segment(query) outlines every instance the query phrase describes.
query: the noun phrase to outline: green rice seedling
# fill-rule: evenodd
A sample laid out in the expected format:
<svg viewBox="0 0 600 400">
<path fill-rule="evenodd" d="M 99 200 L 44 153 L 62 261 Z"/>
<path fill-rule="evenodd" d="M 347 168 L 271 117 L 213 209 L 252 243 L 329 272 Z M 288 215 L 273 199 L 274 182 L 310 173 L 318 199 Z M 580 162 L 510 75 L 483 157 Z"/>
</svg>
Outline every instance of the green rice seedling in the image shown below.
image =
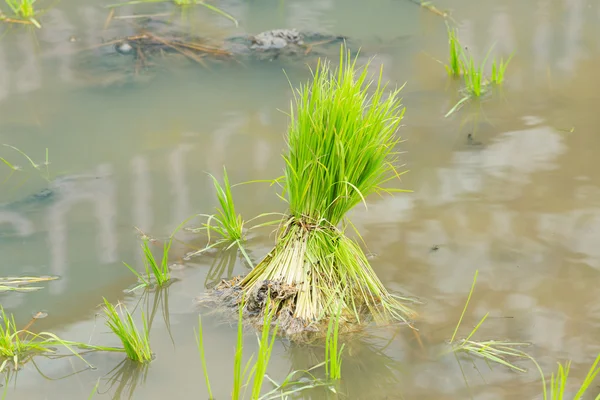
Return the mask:
<svg viewBox="0 0 600 400">
<path fill-rule="evenodd" d="M 243 350 L 243 303 L 239 305 L 238 314 L 237 336 L 236 349 L 234 357 L 234 370 L 232 394 L 232 400 L 239 400 L 241 396 L 241 392 L 243 385 L 243 381 L 251 361 L 251 357 L 248 361 L 244 370 L 242 370 Z"/>
<path fill-rule="evenodd" d="M 478 98 L 487 93 L 489 83 L 485 77 L 485 66 L 491 50 L 491 47 L 484 59 L 479 65 L 476 64 L 472 55 L 462 52 L 462 64 L 464 83 L 465 87 L 461 92 L 464 94 L 463 98 L 444 116 L 447 117 L 456 111 L 465 102 L 474 98 Z"/>
<path fill-rule="evenodd" d="M 41 26 L 37 20 L 35 19 L 36 11 L 34 7 L 35 0 L 4 0 L 6 4 L 10 7 L 14 14 L 15 18 L 19 19 L 19 20 L 28 22 L 32 24 L 37 28 L 41 28 Z M 15 20 L 8 19 L 8 22 L 15 22 Z"/>
<path fill-rule="evenodd" d="M 447 25 L 448 38 L 449 46 L 449 63 L 445 67 L 447 71 L 449 76 L 456 78 L 461 77 L 463 70 L 463 59 L 462 61 L 463 50 L 458 38 L 457 31 L 455 28 L 451 28 Z"/>
<path fill-rule="evenodd" d="M 258 343 L 259 347 L 256 362 L 251 371 L 250 375 L 253 375 L 253 381 L 251 399 L 259 399 L 267 369 L 271 356 L 278 329 L 277 324 L 271 333 L 271 326 L 274 314 L 270 308 L 269 301 L 266 301 L 266 306 L 264 310 L 262 330 L 260 338 Z"/>
<path fill-rule="evenodd" d="M 56 353 L 56 346 L 64 347 L 90 367 L 92 366 L 73 350 L 73 346 L 93 350 L 118 351 L 118 349 L 106 347 L 93 346 L 82 343 L 68 341 L 64 340 L 49 332 L 34 333 L 26 329 L 18 329 L 13 315 L 7 315 L 0 304 L 0 373 L 11 364 L 15 369 L 35 356 L 48 356 Z"/>
<path fill-rule="evenodd" d="M 567 398 L 575 400 L 581 400 L 592 384 L 597 376 L 600 374 L 600 354 L 599 354 L 589 369 L 587 374 L 577 391 L 574 397 L 566 397 L 567 384 L 571 362 L 569 361 L 564 364 L 558 363 L 558 369 L 556 375 L 552 373 L 549 384 L 549 390 L 547 384 L 543 370 L 533 357 L 529 357 L 536 367 L 542 379 L 543 395 L 543 400 L 563 400 Z M 600 400 L 600 393 L 593 399 Z M 548 397 L 548 391 L 550 395 Z"/>
<path fill-rule="evenodd" d="M 476 65 L 472 56 L 464 54 L 464 74 L 465 90 L 468 97 L 480 97 L 485 93 L 487 84 L 485 77 L 485 65 L 487 60 L 487 56 L 482 63 L 478 65 Z"/>
<path fill-rule="evenodd" d="M 401 175 L 394 164 L 399 160 L 395 149 L 399 139 L 396 132 L 404 113 L 399 97 L 400 89 L 387 91 L 387 86 L 381 82 L 382 71 L 376 83 L 368 79 L 367 65 L 362 71 L 357 71 L 356 63 L 342 45 L 339 70 L 334 71 L 328 62 L 319 62 L 311 83 L 303 86 L 295 93 L 287 139 L 287 152 L 284 156 L 285 174 L 279 181 L 283 187 L 283 196 L 288 204 L 288 213 L 281 222 L 276 244 L 272 251 L 235 286 L 244 294 L 250 296 L 266 282 L 277 283 L 295 288 L 298 292 L 274 308 L 293 310 L 293 317 L 306 325 L 316 324 L 324 318 L 330 318 L 339 308 L 344 315 L 351 314 L 360 322 L 364 311 L 378 321 L 405 320 L 414 316 L 414 312 L 404 305 L 398 298 L 387 291 L 372 269 L 367 258 L 357 242 L 347 237 L 343 231 L 347 213 L 372 193 L 397 192 L 402 190 L 383 188 L 384 184 Z"/>
<path fill-rule="evenodd" d="M 249 358 L 244 366 L 243 361 L 243 311 L 244 305 L 242 301 L 238 309 L 238 318 L 236 348 L 234 360 L 233 384 L 231 398 L 237 400 L 242 399 L 245 392 L 252 380 L 250 400 L 280 399 L 310 388 L 325 384 L 316 381 L 308 384 L 299 382 L 293 380 L 294 376 L 304 371 L 292 371 L 280 385 L 266 375 L 278 329 L 278 325 L 272 328 L 274 317 L 274 311 L 268 303 L 265 307 L 262 322 L 262 332 L 258 338 L 258 353 L 253 364 L 254 355 Z M 209 399 L 214 399 L 206 366 L 201 317 L 199 317 L 199 330 L 196 336 L 197 345 L 201 360 L 208 391 Z M 261 393 L 265 377 L 276 387 L 262 396 Z"/>
<path fill-rule="evenodd" d="M 469 303 L 475 287 L 478 271 L 476 271 L 471 289 L 464 307 L 451 339 L 452 350 L 455 354 L 461 352 L 473 356 L 479 357 L 485 360 L 497 363 L 519 372 L 526 372 L 526 370 L 509 361 L 509 359 L 530 359 L 531 357 L 526 353 L 518 348 L 529 345 L 525 343 L 489 340 L 485 341 L 477 341 L 471 339 L 487 318 L 490 313 L 486 313 L 484 316 L 465 339 L 455 341 L 457 333 L 467 309 Z"/>
<path fill-rule="evenodd" d="M 198 5 L 202 6 L 230 20 L 238 27 L 238 21 L 232 16 L 221 9 L 205 2 L 201 0 L 135 0 L 122 3 L 111 4 L 106 7 L 112 8 L 130 5 L 146 4 L 151 3 L 158 3 L 171 2 L 175 5 L 181 7 L 185 7 L 189 6 Z"/>
<path fill-rule="evenodd" d="M 204 375 L 206 383 L 209 400 L 213 400 L 214 398 L 211 388 L 210 381 L 208 374 L 208 371 L 206 363 L 204 346 L 203 337 L 203 333 L 201 316 L 199 316 L 199 321 L 198 332 L 196 336 L 197 345 L 201 360 Z"/>
<path fill-rule="evenodd" d="M 213 175 L 209 175 L 213 181 L 220 207 L 217 210 L 217 215 L 203 215 L 209 220 L 200 228 L 192 229 L 193 232 L 206 231 L 208 235 L 208 243 L 206 247 L 193 255 L 201 253 L 211 248 L 219 246 L 225 246 L 227 250 L 237 246 L 250 267 L 254 265 L 243 245 L 245 241 L 244 226 L 244 221 L 241 215 L 237 214 L 231 191 L 231 185 L 229 181 L 226 169 L 224 168 L 223 186 Z M 217 234 L 221 237 L 217 241 L 211 244 L 211 231 Z"/>
<path fill-rule="evenodd" d="M 514 54 L 511 54 L 508 59 L 504 62 L 504 58 L 500 58 L 500 61 L 498 61 L 494 58 L 492 65 L 490 81 L 494 84 L 498 86 L 502 85 L 504 78 L 505 73 L 508 66 Z"/>
<path fill-rule="evenodd" d="M 120 316 L 115 306 L 114 306 L 104 298 L 104 310 L 107 326 L 112 330 L 114 334 L 118 336 L 122 343 L 127 357 L 133 361 L 141 363 L 145 363 L 151 361 L 153 357 L 149 341 L 149 332 L 146 319 L 142 311 L 143 330 L 140 332 L 136 326 L 131 315 L 124 305 L 118 304 L 124 315 L 124 319 Z"/>
<path fill-rule="evenodd" d="M 342 354 L 344 349 L 344 344 L 339 348 L 339 325 L 340 315 L 339 313 L 334 316 L 336 317 L 330 319 L 327 332 L 325 347 L 325 362 L 326 374 L 330 380 L 334 380 L 335 381 L 341 379 Z"/>
<path fill-rule="evenodd" d="M 144 256 L 145 275 L 140 273 L 127 263 L 123 263 L 138 279 L 141 283 L 128 291 L 134 291 L 141 287 L 163 286 L 167 284 L 171 281 L 170 269 L 168 263 L 168 258 L 172 239 L 164 243 L 162 260 L 159 263 L 153 254 L 150 248 L 148 239 L 144 239 L 141 245 Z"/>
<path fill-rule="evenodd" d="M 100 384 L 100 379 L 98 379 L 96 383 L 89 396 L 88 395 L 88 400 L 94 399 L 93 398 L 97 390 Z"/>
</svg>

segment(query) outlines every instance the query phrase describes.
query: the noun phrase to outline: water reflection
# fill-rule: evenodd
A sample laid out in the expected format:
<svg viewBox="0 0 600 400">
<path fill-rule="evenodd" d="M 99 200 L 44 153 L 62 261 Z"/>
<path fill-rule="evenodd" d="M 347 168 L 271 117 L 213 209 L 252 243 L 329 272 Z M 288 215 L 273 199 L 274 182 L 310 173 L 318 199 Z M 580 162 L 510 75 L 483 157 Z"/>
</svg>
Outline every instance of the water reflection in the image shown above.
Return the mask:
<svg viewBox="0 0 600 400">
<path fill-rule="evenodd" d="M 78 181 L 64 182 L 65 186 L 58 195 L 58 199 L 50 206 L 47 212 L 48 243 L 50 250 L 51 259 L 50 263 L 51 273 L 63 277 L 50 289 L 54 295 L 64 291 L 69 281 L 68 243 L 67 237 L 69 230 L 67 217 L 76 205 L 83 203 L 92 203 L 98 230 L 96 238 L 96 254 L 101 263 L 105 264 L 117 261 L 116 223 L 115 218 L 117 213 L 116 208 L 115 188 L 111 178 L 112 168 L 108 165 L 101 165 L 93 172 L 103 178 Z"/>
</svg>

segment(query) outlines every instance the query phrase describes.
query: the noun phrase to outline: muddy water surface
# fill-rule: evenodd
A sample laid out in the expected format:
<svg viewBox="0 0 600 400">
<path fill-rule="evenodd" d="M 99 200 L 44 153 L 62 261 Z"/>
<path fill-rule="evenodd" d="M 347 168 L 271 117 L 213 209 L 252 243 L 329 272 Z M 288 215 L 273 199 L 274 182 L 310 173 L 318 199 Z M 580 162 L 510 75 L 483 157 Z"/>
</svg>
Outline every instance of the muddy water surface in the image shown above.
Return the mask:
<svg viewBox="0 0 600 400">
<path fill-rule="evenodd" d="M 528 350 L 549 373 L 558 361 L 573 360 L 572 373 L 579 380 L 600 350 L 600 246 L 600 190 L 597 128 L 600 124 L 600 80 L 596 79 L 600 53 L 600 4 L 590 0 L 538 1 L 448 1 L 435 3 L 441 9 L 451 9 L 468 51 L 482 59 L 493 43 L 496 56 L 514 54 L 503 90 L 444 119 L 444 115 L 461 98 L 438 60 L 445 61 L 447 43 L 443 18 L 408 1 L 270 1 L 250 2 L 227 0 L 218 4 L 240 20 L 240 27 L 201 8 L 174 23 L 193 28 L 196 34 L 214 37 L 286 27 L 348 35 L 363 45 L 363 59 L 375 56 L 373 67 L 383 65 L 385 78 L 404 87 L 405 125 L 401 128 L 403 157 L 410 172 L 403 177 L 402 186 L 413 191 L 390 198 L 369 198 L 369 209 L 356 208 L 351 216 L 374 256 L 372 265 L 389 289 L 420 297 L 419 341 L 406 326 L 371 330 L 368 335 L 349 339 L 343 366 L 343 390 L 349 398 L 392 399 L 528 399 L 541 398 L 539 376 L 528 362 L 519 365 L 531 371 L 523 374 L 442 355 L 462 310 L 476 269 L 480 271 L 477 286 L 460 334 L 465 335 L 487 311 L 491 314 L 479 334 L 481 339 L 508 339 L 533 343 Z M 132 27 L 118 20 L 103 30 L 107 12 L 102 1 L 62 1 L 41 17 L 43 30 L 10 29 L 0 40 L 0 142 L 18 147 L 40 163 L 50 151 L 48 171 L 58 196 L 38 202 L 0 206 L 0 275 L 58 275 L 38 293 L 0 294 L 0 302 L 23 326 L 37 310 L 49 313 L 33 327 L 54 332 L 67 339 L 117 345 L 96 314 L 103 297 L 135 306 L 141 297 L 123 292 L 136 281 L 122 263 L 141 265 L 137 228 L 162 241 L 190 214 L 213 212 L 214 192 L 206 171 L 219 176 L 225 164 L 233 182 L 277 177 L 281 174 L 286 115 L 291 95 L 283 64 L 293 85 L 309 78 L 307 66 L 276 61 L 249 65 L 224 65 L 209 71 L 195 63 L 178 63 L 137 80 L 117 70 L 93 69 L 75 50 L 134 32 Z M 221 272 L 215 267 L 218 254 L 184 260 L 183 255 L 204 243 L 200 237 L 180 235 L 171 256 L 177 281 L 164 293 L 150 295 L 149 313 L 155 300 L 158 305 L 150 334 L 156 358 L 147 369 L 132 368 L 120 354 L 86 354 L 96 371 L 73 359 L 38 359 L 11 376 L 6 399 L 85 399 L 100 379 L 95 398 L 178 399 L 207 396 L 194 337 L 198 312 L 203 313 L 207 359 L 216 399 L 229 398 L 236 329 L 194 305 L 194 298 L 219 277 L 246 272 L 243 262 L 234 256 Z M 49 186 L 44 177 L 14 151 L 3 146 L 0 155 L 25 169 L 9 176 L 8 168 L 1 169 L 0 204 L 15 202 Z M 307 368 L 323 360 L 323 348 L 295 346 L 277 341 L 268 373 L 281 380 L 290 370 Z M 236 186 L 237 206 L 246 217 L 285 209 L 271 187 Z M 252 235 L 249 245 L 254 260 L 264 255 L 272 243 L 269 230 Z M 173 11 L 169 4 L 119 10 L 117 14 Z M 251 332 L 246 336 L 247 354 L 257 349 Z M 306 398 L 327 398 L 326 390 L 306 392 Z M 597 382 L 589 395 L 600 392 Z"/>
</svg>

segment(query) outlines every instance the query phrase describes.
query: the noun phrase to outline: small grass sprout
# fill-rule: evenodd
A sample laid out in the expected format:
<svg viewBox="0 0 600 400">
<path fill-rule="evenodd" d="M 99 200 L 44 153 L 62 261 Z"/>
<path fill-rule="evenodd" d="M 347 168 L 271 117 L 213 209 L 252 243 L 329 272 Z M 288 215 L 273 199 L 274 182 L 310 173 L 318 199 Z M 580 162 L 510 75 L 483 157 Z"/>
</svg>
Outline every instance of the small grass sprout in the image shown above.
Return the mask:
<svg viewBox="0 0 600 400">
<path fill-rule="evenodd" d="M 168 259 L 172 239 L 164 243 L 162 260 L 161 258 L 160 264 L 150 249 L 148 238 L 144 238 L 141 245 L 144 257 L 145 275 L 142 274 L 126 263 L 123 264 L 133 273 L 137 276 L 140 283 L 128 291 L 134 291 L 141 287 L 165 286 L 167 284 L 171 281 L 171 277 Z"/>
<path fill-rule="evenodd" d="M 132 316 L 124 305 L 120 303 L 118 306 L 123 313 L 123 317 L 120 316 L 115 306 L 103 298 L 104 302 L 104 312 L 106 320 L 106 324 L 121 341 L 123 345 L 127 357 L 133 361 L 141 363 L 146 363 L 152 360 L 153 356 L 150 346 L 148 325 L 143 311 L 142 316 L 143 329 L 139 331 L 134 321 Z"/>
<path fill-rule="evenodd" d="M 465 90 L 468 97 L 481 97 L 486 91 L 487 85 L 487 81 L 485 77 L 485 66 L 489 53 L 480 65 L 476 65 L 473 57 L 465 52 L 463 54 L 464 60 L 463 64 L 464 68 L 464 74 Z"/>
<path fill-rule="evenodd" d="M 209 400 L 213 400 L 214 398 L 211 387 L 206 363 L 205 352 L 203 337 L 203 333 L 202 320 L 199 314 L 199 320 L 198 331 L 196 336 L 196 340 L 198 349 L 200 356 L 204 375 L 206 383 Z"/>
<path fill-rule="evenodd" d="M 8 18 L 0 14 L 0 19 L 3 19 L 7 22 L 19 23 L 19 21 L 32 24 L 37 28 L 41 28 L 41 26 L 37 20 L 35 19 L 36 11 L 34 7 L 35 0 L 4 0 L 6 4 L 10 7 L 15 17 L 14 19 Z"/>
<path fill-rule="evenodd" d="M 520 359 L 531 359 L 530 355 L 519 349 L 519 347 L 528 346 L 528 343 L 489 340 L 485 341 L 480 341 L 472 340 L 473 336 L 488 317 L 488 312 L 484 316 L 465 339 L 455 341 L 457 333 L 467 309 L 474 290 L 478 274 L 476 270 L 471 288 L 464 307 L 451 339 L 452 350 L 455 354 L 460 352 L 502 365 L 519 372 L 525 372 L 527 371 L 508 360 L 513 358 Z"/>
<path fill-rule="evenodd" d="M 506 61 L 502 57 L 498 62 L 495 57 L 492 64 L 490 82 L 498 86 L 502 85 L 504 81 L 504 76 L 507 68 L 514 54 L 511 54 Z"/>
<path fill-rule="evenodd" d="M 330 318 L 326 337 L 325 350 L 325 362 L 326 374 L 329 379 L 335 381 L 341 379 L 342 354 L 345 346 L 345 343 L 339 348 L 339 326 L 340 314 L 338 313 L 332 318 Z"/>
<path fill-rule="evenodd" d="M 218 214 L 214 216 L 214 220 L 218 223 L 214 226 L 208 224 L 208 231 L 213 231 L 221 235 L 224 240 L 233 243 L 237 243 L 244 240 L 244 222 L 241 215 L 236 214 L 235 206 L 231 191 L 231 187 L 225 167 L 224 169 L 223 185 L 212 175 L 209 174 L 213 182 L 216 193 L 220 206 L 217 210 Z"/>
<path fill-rule="evenodd" d="M 235 205 L 231 190 L 231 186 L 226 169 L 224 169 L 223 185 L 213 175 L 209 174 L 212 180 L 220 207 L 217 208 L 217 215 L 202 215 L 208 218 L 201 228 L 193 229 L 193 233 L 202 230 L 206 230 L 209 244 L 205 248 L 193 254 L 200 253 L 214 247 L 225 245 L 227 251 L 237 245 L 249 266 L 254 265 L 243 245 L 245 241 L 244 225 L 244 221 L 241 215 L 236 213 Z M 211 244 L 211 232 L 218 234 L 221 238 Z"/>
</svg>

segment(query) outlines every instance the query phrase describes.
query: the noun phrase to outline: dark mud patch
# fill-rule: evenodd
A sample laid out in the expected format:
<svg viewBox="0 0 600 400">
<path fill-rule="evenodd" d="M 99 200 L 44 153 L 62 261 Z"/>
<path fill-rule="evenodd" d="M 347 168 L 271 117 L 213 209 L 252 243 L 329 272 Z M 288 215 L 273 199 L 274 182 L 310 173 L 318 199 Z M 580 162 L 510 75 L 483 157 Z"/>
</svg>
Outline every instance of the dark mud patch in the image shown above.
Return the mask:
<svg viewBox="0 0 600 400">
<path fill-rule="evenodd" d="M 240 284 L 244 277 L 239 275 L 230 280 L 223 280 L 212 289 L 195 299 L 198 305 L 211 310 L 211 314 L 219 314 L 225 319 L 231 322 L 239 320 L 239 308 L 243 303 L 242 316 L 244 324 L 259 329 L 263 326 L 267 301 L 270 309 L 275 309 L 275 314 L 271 323 L 272 327 L 278 326 L 278 334 L 298 343 L 310 343 L 322 339 L 326 336 L 329 321 L 324 319 L 320 321 L 307 321 L 294 317 L 296 298 L 299 289 L 293 285 L 282 282 L 272 281 L 263 281 L 244 297 Z M 358 322 L 354 317 L 345 315 L 341 316 L 339 329 L 341 334 L 355 334 L 363 331 L 369 324 L 368 314 L 359 310 L 360 314 L 366 318 Z"/>
</svg>

